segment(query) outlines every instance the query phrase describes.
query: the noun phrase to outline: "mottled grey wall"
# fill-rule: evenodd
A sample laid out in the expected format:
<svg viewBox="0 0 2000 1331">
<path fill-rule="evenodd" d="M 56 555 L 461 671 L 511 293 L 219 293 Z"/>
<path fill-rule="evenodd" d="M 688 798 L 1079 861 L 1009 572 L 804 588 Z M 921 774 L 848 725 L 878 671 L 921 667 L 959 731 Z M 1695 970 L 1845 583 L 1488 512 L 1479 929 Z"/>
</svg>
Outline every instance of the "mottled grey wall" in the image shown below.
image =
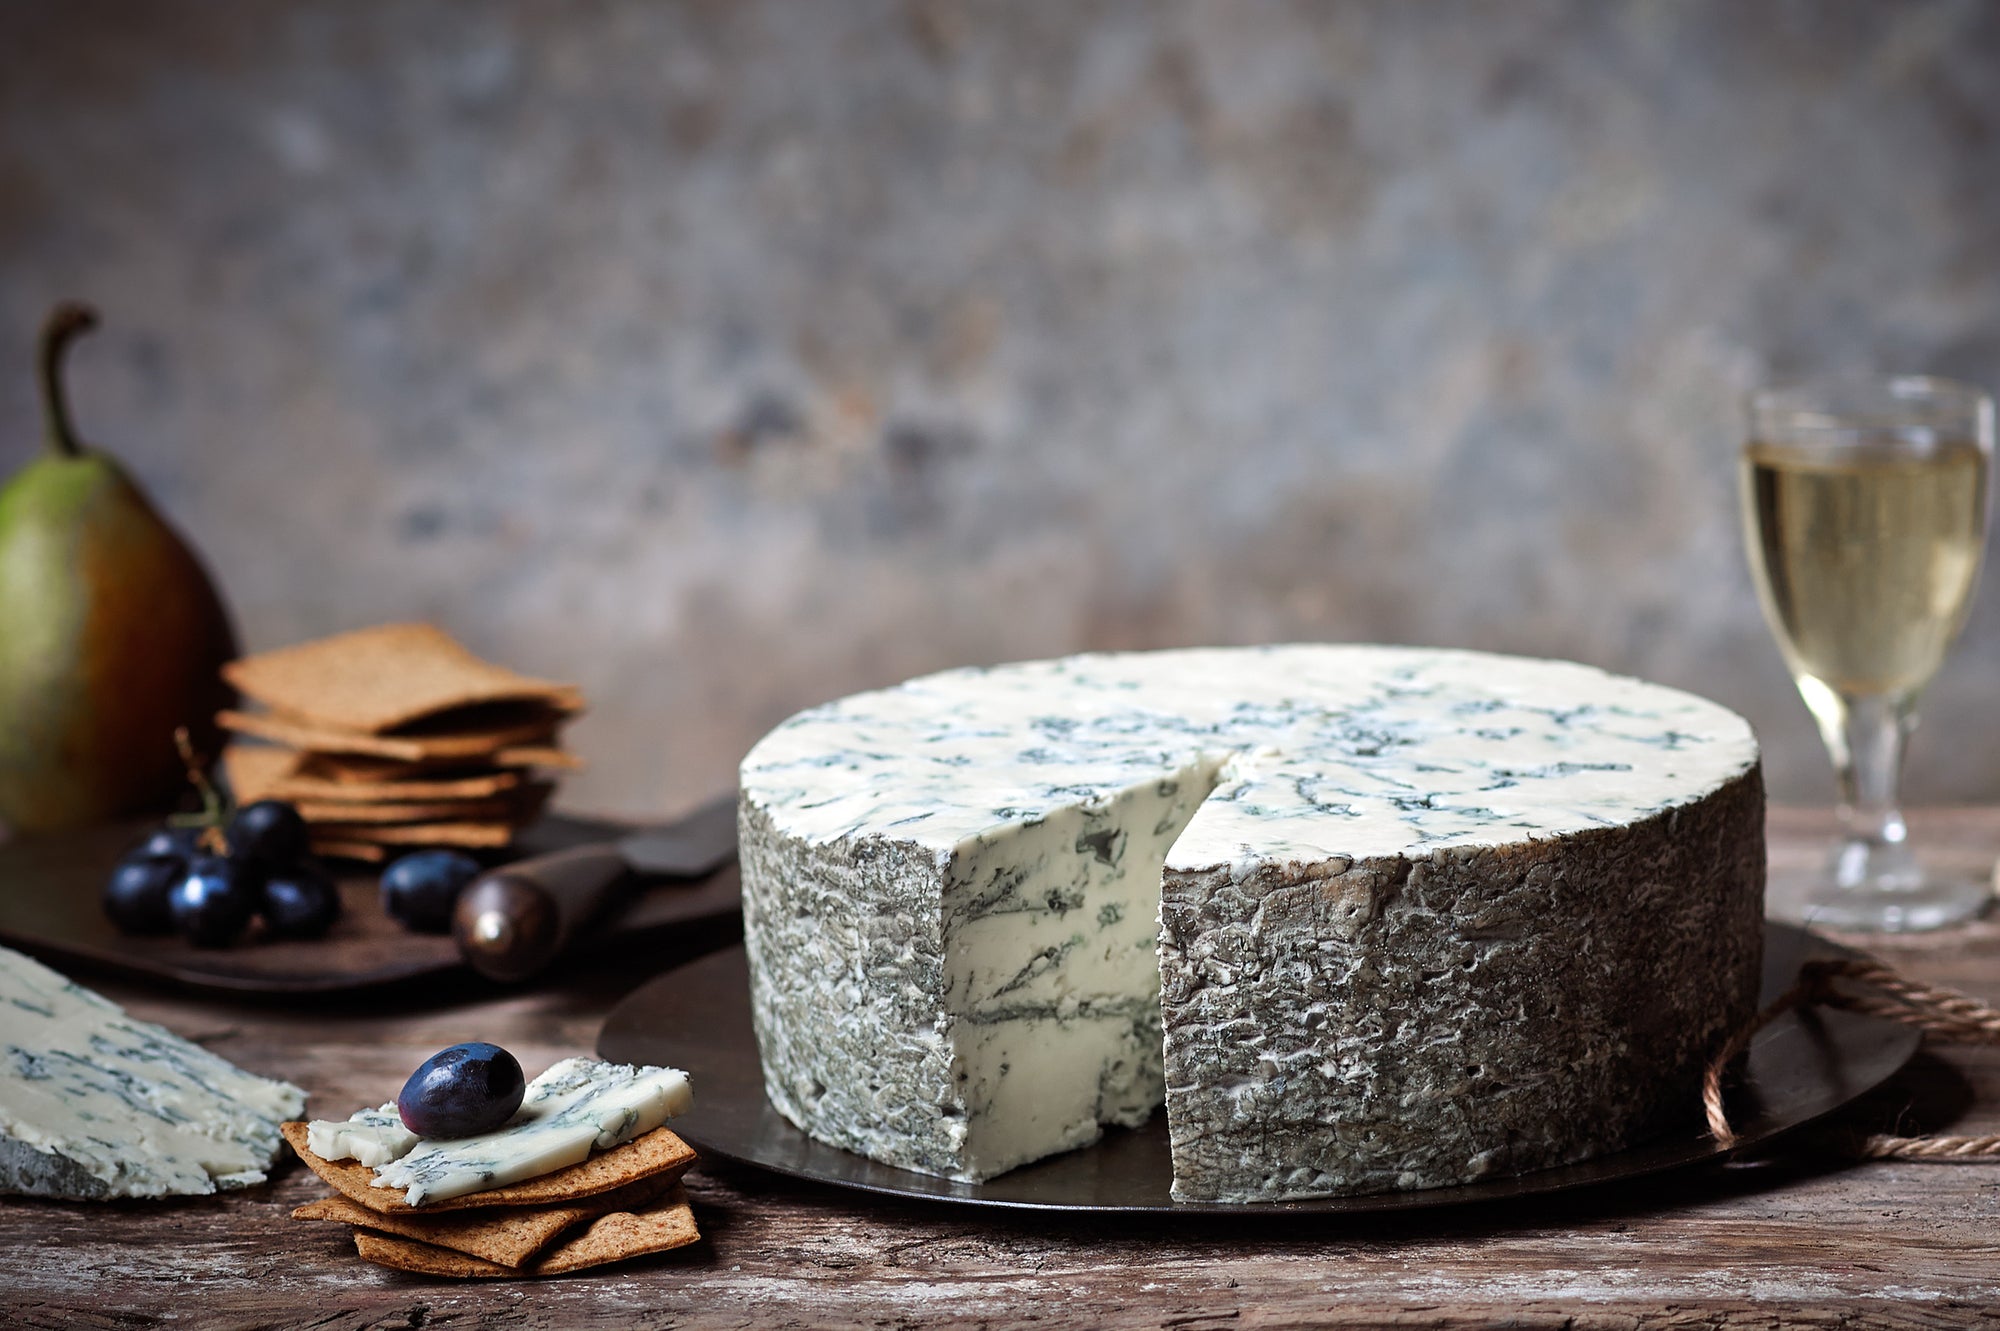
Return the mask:
<svg viewBox="0 0 2000 1331">
<path fill-rule="evenodd" d="M 1769 374 L 1874 361 L 2000 382 L 2000 5 L 1959 3 L 888 4 L 81 4 L 0 8 L 0 362 L 0 470 L 19 464 L 37 436 L 25 359 L 42 307 L 68 293 L 99 301 L 110 327 L 80 354 L 76 377 L 88 433 L 125 456 L 215 562 L 253 645 L 394 617 L 434 617 L 499 659 L 584 682 L 597 706 L 575 737 L 594 764 L 572 802 L 633 813 L 671 808 L 726 782 L 747 743 L 796 706 L 945 665 L 1108 647 L 1317 638 L 1456 644 L 1572 657 L 1698 689 L 1747 712 L 1765 735 L 1780 796 L 1821 799 L 1825 762 L 1760 622 L 1739 549 L 1732 472 L 1739 392 Z M 1912 761 L 1920 798 L 2000 798 L 2000 577 L 1991 580 Z"/>
</svg>

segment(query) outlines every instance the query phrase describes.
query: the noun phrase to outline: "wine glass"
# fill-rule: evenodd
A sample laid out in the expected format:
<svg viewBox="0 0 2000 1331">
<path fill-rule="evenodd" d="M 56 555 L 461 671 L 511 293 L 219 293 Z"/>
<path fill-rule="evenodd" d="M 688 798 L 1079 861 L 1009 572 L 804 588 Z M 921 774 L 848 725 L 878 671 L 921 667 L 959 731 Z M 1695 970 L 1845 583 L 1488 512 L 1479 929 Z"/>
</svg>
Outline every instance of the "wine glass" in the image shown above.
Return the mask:
<svg viewBox="0 0 2000 1331">
<path fill-rule="evenodd" d="M 1988 476 L 1994 443 L 1994 401 L 1975 387 L 1938 378 L 1870 376 L 1757 392 L 1749 401 L 1750 428 L 1741 467 L 1746 540 L 1764 614 L 1831 757 L 1838 782 L 1842 831 L 1825 874 L 1808 895 L 1809 919 L 1838 929 L 1924 931 L 1977 916 L 1991 898 L 1985 882 L 1939 877 L 1918 864 L 1897 804 L 1905 742 L 1916 723 L 1918 699 L 1964 624 L 1980 569 L 1988 520 Z"/>
</svg>

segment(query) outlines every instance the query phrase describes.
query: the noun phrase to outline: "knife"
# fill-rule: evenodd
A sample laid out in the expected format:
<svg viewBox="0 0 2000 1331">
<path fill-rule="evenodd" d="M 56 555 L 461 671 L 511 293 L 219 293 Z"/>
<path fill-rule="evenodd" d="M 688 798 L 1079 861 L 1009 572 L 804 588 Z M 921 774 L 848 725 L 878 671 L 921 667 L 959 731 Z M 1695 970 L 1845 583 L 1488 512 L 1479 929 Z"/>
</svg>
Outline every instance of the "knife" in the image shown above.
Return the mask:
<svg viewBox="0 0 2000 1331">
<path fill-rule="evenodd" d="M 736 799 L 731 795 L 713 800 L 672 824 L 636 831 L 614 841 L 584 845 L 511 863 L 483 873 L 461 893 L 454 911 L 453 932 L 465 961 L 484 976 L 501 981 L 520 981 L 540 971 L 639 880 L 706 878 L 736 859 Z"/>
</svg>

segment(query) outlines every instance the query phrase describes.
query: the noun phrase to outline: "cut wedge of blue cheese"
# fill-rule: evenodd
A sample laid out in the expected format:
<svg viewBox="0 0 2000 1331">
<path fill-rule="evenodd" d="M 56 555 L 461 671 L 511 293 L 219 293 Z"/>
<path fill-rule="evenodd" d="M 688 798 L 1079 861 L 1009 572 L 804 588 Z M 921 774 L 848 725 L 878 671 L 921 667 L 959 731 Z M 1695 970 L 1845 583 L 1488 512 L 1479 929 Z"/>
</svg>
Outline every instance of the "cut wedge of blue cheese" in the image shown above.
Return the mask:
<svg viewBox="0 0 2000 1331">
<path fill-rule="evenodd" d="M 325 1160 L 353 1159 L 364 1166 L 376 1167 L 400 1158 L 418 1143 L 419 1137 L 403 1125 L 397 1103 L 391 1102 L 377 1108 L 358 1111 L 347 1120 L 315 1120 L 308 1125 L 308 1149 Z"/>
<path fill-rule="evenodd" d="M 0 1192 L 86 1200 L 204 1194 L 261 1183 L 282 1146 L 277 1124 L 298 1115 L 306 1098 L 298 1087 L 248 1073 L 160 1026 L 130 1018 L 120 1007 L 20 953 L 0 947 Z"/>
<path fill-rule="evenodd" d="M 1582 1158 L 1636 1141 L 1684 1109 L 1706 1052 L 1753 1008 L 1761 950 L 1762 794 L 1757 744 L 1742 718 L 1695 696 L 1567 663 L 1441 650 L 1307 645 L 1096 655 L 938 674 L 801 713 L 761 740 L 741 765 L 741 847 L 753 1014 L 771 1103 L 812 1136 L 905 1168 L 978 1181 L 1167 1110 L 1178 1198 L 1244 1201 L 1443 1185 Z"/>
<path fill-rule="evenodd" d="M 692 1106 L 688 1075 L 676 1069 L 615 1064 L 575 1057 L 554 1064 L 527 1084 L 520 1110 L 507 1125 L 492 1132 L 457 1139 L 423 1140 L 404 1130 L 394 1104 L 362 1111 L 343 1121 L 316 1121 L 308 1125 L 308 1147 L 329 1161 L 350 1158 L 375 1168 L 374 1187 L 405 1189 L 405 1201 L 416 1206 L 524 1181 L 582 1161 L 593 1151 L 611 1148 L 659 1127 Z"/>
</svg>

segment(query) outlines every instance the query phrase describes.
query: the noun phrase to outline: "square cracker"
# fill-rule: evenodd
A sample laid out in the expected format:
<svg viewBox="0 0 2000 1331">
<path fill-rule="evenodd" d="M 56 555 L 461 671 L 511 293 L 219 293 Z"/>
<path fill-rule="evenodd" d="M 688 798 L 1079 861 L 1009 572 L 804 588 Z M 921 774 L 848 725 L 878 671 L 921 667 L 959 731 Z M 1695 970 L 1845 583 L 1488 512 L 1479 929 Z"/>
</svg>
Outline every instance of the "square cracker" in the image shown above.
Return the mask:
<svg viewBox="0 0 2000 1331">
<path fill-rule="evenodd" d="M 259 745 L 233 744 L 223 754 L 223 765 L 239 803 L 265 798 L 337 803 L 367 803 L 486 799 L 518 789 L 526 779 L 519 769 L 499 769 L 458 776 L 416 776 L 374 780 L 339 779 L 322 773 L 318 762 L 293 751 Z"/>
<path fill-rule="evenodd" d="M 437 626 L 423 622 L 380 625 L 238 659 L 223 666 L 223 677 L 244 695 L 290 715 L 331 729 L 378 733 L 458 708 L 503 702 L 539 702 L 562 711 L 576 710 L 581 701 L 577 687 L 528 676 L 480 659 Z"/>
<path fill-rule="evenodd" d="M 448 822 L 403 824 L 319 823 L 312 828 L 315 838 L 330 841 L 368 843 L 386 847 L 453 847 L 467 849 L 499 849 L 511 844 L 519 827 L 513 820 L 469 823 Z"/>
<path fill-rule="evenodd" d="M 332 729 L 279 712 L 244 712 L 227 708 L 216 715 L 217 724 L 228 731 L 318 753 L 357 754 L 419 763 L 444 759 L 467 762 L 490 759 L 503 751 L 527 746 L 542 747 L 552 739 L 563 718 L 543 713 L 495 721 L 462 730 L 390 736 Z"/>
<path fill-rule="evenodd" d="M 470 758 L 442 758 L 408 760 L 366 755 L 308 751 L 299 755 L 310 775 L 338 783 L 369 783 L 415 779 L 432 779 L 478 772 L 546 767 L 574 770 L 584 766 L 581 758 L 548 744 L 510 746 Z"/>
<path fill-rule="evenodd" d="M 308 1145 L 308 1126 L 303 1120 L 282 1123 L 281 1134 L 310 1169 L 338 1192 L 370 1210 L 386 1214 L 429 1214 L 483 1207 L 535 1205 L 574 1201 L 625 1187 L 642 1179 L 679 1178 L 696 1160 L 695 1152 L 667 1127 L 658 1128 L 621 1145 L 597 1153 L 575 1164 L 522 1182 L 412 1207 L 397 1189 L 372 1187 L 375 1170 L 352 1160 L 328 1161 L 312 1152 Z"/>
<path fill-rule="evenodd" d="M 642 1212 L 657 1206 L 669 1190 L 678 1190 L 678 1180 L 657 1175 L 595 1197 L 544 1206 L 473 1209 L 436 1215 L 418 1213 L 387 1214 L 371 1210 L 339 1195 L 299 1206 L 292 1213 L 293 1219 L 337 1222 L 381 1231 L 516 1269 L 549 1245 L 557 1236 L 577 1225 L 614 1212 Z"/>
<path fill-rule="evenodd" d="M 355 1230 L 356 1251 L 367 1260 L 386 1267 L 428 1275 L 464 1278 L 509 1278 L 556 1275 L 686 1246 L 699 1240 L 700 1235 L 683 1190 L 677 1184 L 660 1204 L 646 1211 L 623 1211 L 604 1214 L 573 1235 L 560 1239 L 522 1267 L 512 1268 L 427 1243 Z"/>
<path fill-rule="evenodd" d="M 287 750 L 263 745 L 232 743 L 223 752 L 221 765 L 231 793 L 238 804 L 246 804 L 260 799 L 276 797 L 275 786 L 295 774 L 300 761 L 299 755 Z"/>
<path fill-rule="evenodd" d="M 311 852 L 316 856 L 348 860 L 369 864 L 380 864 L 388 858 L 388 851 L 379 844 L 362 841 L 315 836 L 310 840 Z"/>
<path fill-rule="evenodd" d="M 538 812 L 553 787 L 543 782 L 522 789 L 482 799 L 447 799 L 387 801 L 332 801 L 298 798 L 291 800 L 299 813 L 309 824 L 413 824 L 447 822 L 487 822 L 526 823 Z"/>
<path fill-rule="evenodd" d="M 491 755 L 490 761 L 500 767 L 547 767 L 574 771 L 583 769 L 586 765 L 583 759 L 572 753 L 547 745 L 522 745 L 504 748 Z"/>
</svg>

